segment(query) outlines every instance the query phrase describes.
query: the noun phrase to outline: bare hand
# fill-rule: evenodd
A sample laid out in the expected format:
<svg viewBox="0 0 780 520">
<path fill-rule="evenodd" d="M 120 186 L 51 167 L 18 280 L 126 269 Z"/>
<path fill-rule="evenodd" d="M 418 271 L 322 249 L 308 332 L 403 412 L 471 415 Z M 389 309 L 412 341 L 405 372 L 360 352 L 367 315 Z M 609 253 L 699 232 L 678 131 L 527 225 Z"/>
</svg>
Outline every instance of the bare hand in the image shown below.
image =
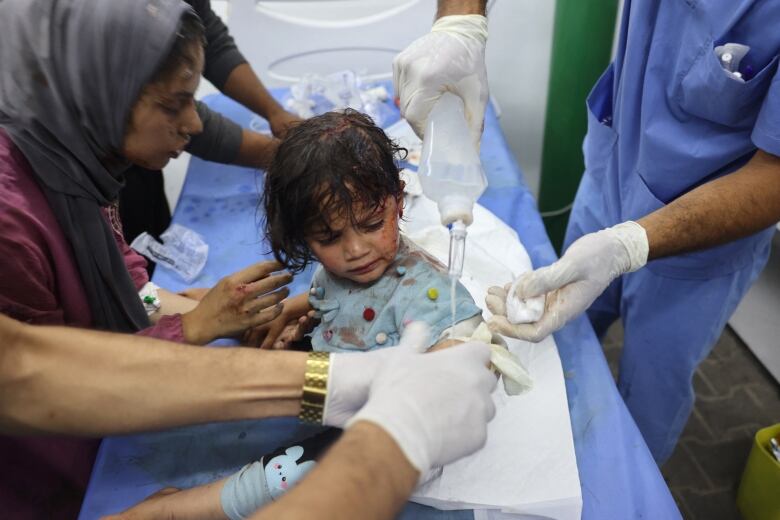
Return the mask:
<svg viewBox="0 0 780 520">
<path fill-rule="evenodd" d="M 271 274 L 282 269 L 282 264 L 272 261 L 258 263 L 222 279 L 206 293 L 196 308 L 182 316 L 182 322 L 185 339 L 190 343 L 199 344 L 207 343 L 217 338 L 238 335 L 249 329 L 270 321 L 277 317 L 282 311 L 281 301 L 288 295 L 289 291 L 284 285 L 289 284 L 293 277 L 288 273 Z"/>
<path fill-rule="evenodd" d="M 283 139 L 290 128 L 303 120 L 300 117 L 283 110 L 271 115 L 268 119 L 273 136 L 279 139 Z"/>
</svg>

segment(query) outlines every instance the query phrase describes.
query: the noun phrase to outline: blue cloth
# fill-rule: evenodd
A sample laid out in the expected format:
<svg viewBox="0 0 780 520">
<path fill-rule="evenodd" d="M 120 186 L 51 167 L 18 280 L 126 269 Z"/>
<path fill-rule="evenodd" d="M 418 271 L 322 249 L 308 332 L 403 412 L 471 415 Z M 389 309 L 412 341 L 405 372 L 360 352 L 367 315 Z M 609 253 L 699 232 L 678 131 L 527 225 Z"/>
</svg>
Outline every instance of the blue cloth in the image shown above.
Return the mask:
<svg viewBox="0 0 780 520">
<path fill-rule="evenodd" d="M 575 319 L 555 334 L 564 374 L 583 501 L 583 520 L 623 520 L 632 518 L 673 519 L 681 518 L 672 496 L 615 387 L 599 342 L 585 316 Z M 164 486 L 191 487 L 229 475 L 264 453 L 293 440 L 304 438 L 318 431 L 292 418 L 271 419 L 204 425 L 148 434 L 106 438 L 102 444 L 79 518 L 89 520 L 127 508 Z M 261 258 L 270 258 L 268 245 L 262 242 L 257 224 L 257 194 L 262 188 L 262 176 L 252 170 L 209 163 L 194 158 L 172 221 L 192 228 L 202 234 L 210 245 L 210 255 L 203 272 L 191 285 L 203 287 Z M 480 155 L 489 184 L 479 202 L 516 230 L 535 267 L 548 265 L 557 259 L 537 209 L 534 198 L 523 182 L 522 175 L 502 134 L 495 112 L 488 106 Z M 244 127 L 259 127 L 259 119 L 227 97 L 219 95 L 205 99 L 211 108 L 231 117 Z M 410 502 L 399 515 L 404 519 L 473 519 L 472 511 L 439 511 Z M 189 286 L 175 275 L 158 268 L 153 281 L 164 287 L 178 291 Z M 308 290 L 312 270 L 295 279 L 290 293 L 295 294 Z"/>
<path fill-rule="evenodd" d="M 618 53 L 587 99 L 589 127 L 584 147 L 586 169 L 575 200 L 565 240 L 565 248 L 582 235 L 651 213 L 698 185 L 736 170 L 747 162 L 758 147 L 780 156 L 780 77 L 778 67 L 780 3 L 751 0 L 720 0 L 708 1 L 625 2 Z M 650 262 L 645 269 L 619 278 L 587 311 L 598 335 L 621 315 L 625 326 L 624 350 L 620 364 L 619 389 L 657 462 L 664 462 L 671 454 L 690 413 L 694 397 L 691 380 L 697 365 L 710 351 L 740 299 L 766 263 L 773 229 L 718 247 Z M 715 55 L 714 46 L 738 42 L 752 47 L 740 66 L 747 81 L 742 83 L 726 74 Z"/>
<path fill-rule="evenodd" d="M 314 275 L 309 302 L 321 318 L 321 323 L 311 332 L 312 346 L 315 351 L 339 352 L 364 351 L 398 345 L 405 326 L 412 321 L 422 321 L 429 325 L 430 333 L 428 347 L 434 345 L 445 330 L 457 323 L 482 313 L 460 281 L 456 283 L 454 323 L 451 308 L 451 281 L 442 265 L 402 236 L 396 256 L 382 277 L 369 286 L 334 277 L 321 266 Z"/>
</svg>

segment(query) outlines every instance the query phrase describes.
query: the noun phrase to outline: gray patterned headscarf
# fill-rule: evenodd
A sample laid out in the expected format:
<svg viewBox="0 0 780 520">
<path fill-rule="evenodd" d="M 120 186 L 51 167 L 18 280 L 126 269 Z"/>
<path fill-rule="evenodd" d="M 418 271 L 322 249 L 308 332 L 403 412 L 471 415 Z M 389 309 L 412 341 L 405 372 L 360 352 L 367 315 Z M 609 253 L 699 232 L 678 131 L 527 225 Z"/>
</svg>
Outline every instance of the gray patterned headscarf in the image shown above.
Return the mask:
<svg viewBox="0 0 780 520">
<path fill-rule="evenodd" d="M 91 309 L 94 326 L 107 330 L 132 332 L 148 326 L 149 322 L 108 223 L 100 209 L 114 202 L 123 184 L 122 172 L 129 164 L 119 156 L 132 107 L 172 48 L 182 15 L 191 8 L 179 0 L 0 0 L 0 124 L 30 163 L 37 179 L 72 248 Z"/>
</svg>

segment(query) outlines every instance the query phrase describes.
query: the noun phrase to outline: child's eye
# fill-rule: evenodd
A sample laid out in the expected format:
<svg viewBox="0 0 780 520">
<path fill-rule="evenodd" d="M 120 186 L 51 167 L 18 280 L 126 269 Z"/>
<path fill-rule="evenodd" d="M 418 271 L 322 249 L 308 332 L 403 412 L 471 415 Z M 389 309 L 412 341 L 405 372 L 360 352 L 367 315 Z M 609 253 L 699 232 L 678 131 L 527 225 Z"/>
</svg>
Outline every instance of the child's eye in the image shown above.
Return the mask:
<svg viewBox="0 0 780 520">
<path fill-rule="evenodd" d="M 338 235 L 321 235 L 323 236 L 318 236 L 313 239 L 321 245 L 328 245 L 332 244 L 338 239 Z"/>
<path fill-rule="evenodd" d="M 381 220 L 363 225 L 363 229 L 367 231 L 376 231 L 380 229 L 383 225 L 384 223 L 384 219 L 381 219 Z"/>
</svg>

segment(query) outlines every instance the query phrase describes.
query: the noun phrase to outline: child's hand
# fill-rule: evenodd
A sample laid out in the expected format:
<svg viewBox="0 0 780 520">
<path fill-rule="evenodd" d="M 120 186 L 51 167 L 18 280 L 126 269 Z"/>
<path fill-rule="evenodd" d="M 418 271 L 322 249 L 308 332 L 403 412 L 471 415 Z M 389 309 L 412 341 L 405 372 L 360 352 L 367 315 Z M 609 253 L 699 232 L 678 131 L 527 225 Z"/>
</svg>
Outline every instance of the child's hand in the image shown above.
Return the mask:
<svg viewBox="0 0 780 520">
<path fill-rule="evenodd" d="M 309 311 L 306 315 L 295 318 L 291 318 L 283 313 L 278 317 L 270 322 L 247 331 L 243 339 L 245 344 L 249 346 L 257 346 L 263 349 L 288 349 L 293 342 L 302 340 L 305 335 L 311 331 L 316 321 L 314 318 L 314 311 Z"/>
</svg>

